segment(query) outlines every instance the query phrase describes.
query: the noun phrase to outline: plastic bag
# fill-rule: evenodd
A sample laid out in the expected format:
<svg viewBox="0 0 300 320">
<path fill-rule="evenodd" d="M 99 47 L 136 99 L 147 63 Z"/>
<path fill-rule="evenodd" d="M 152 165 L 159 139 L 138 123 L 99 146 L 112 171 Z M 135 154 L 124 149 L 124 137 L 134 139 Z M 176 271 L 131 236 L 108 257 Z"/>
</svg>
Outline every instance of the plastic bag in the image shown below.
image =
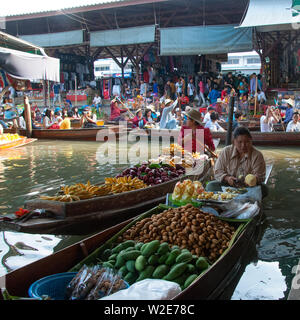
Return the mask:
<svg viewBox="0 0 300 320">
<path fill-rule="evenodd" d="M 100 300 L 169 300 L 173 298 L 181 292 L 181 288 L 178 284 L 174 282 L 156 279 L 145 279 L 134 284 L 127 289 L 117 292 L 109 296 L 103 298 Z"/>
<path fill-rule="evenodd" d="M 101 265 L 98 265 L 91 267 L 84 265 L 70 283 L 67 287 L 66 291 L 66 295 L 67 299 L 74 300 L 96 300 L 100 298 L 116 292 L 123 289 L 127 286 L 125 282 L 121 279 L 120 273 L 116 273 L 111 269 L 102 267 Z"/>
<path fill-rule="evenodd" d="M 258 202 L 252 203 L 248 202 L 244 203 L 240 201 L 231 201 L 230 206 L 228 206 L 226 211 L 222 212 L 221 217 L 231 218 L 242 219 L 248 219 L 252 218 L 258 214 L 260 210 L 260 208 L 258 204 Z"/>
</svg>

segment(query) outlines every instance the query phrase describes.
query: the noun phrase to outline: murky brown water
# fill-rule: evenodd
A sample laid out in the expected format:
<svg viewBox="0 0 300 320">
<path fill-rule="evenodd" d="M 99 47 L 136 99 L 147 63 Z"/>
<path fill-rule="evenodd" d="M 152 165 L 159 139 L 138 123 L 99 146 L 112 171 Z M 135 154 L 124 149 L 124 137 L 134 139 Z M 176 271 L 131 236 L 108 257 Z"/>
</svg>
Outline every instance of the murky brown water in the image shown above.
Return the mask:
<svg viewBox="0 0 300 320">
<path fill-rule="evenodd" d="M 300 258 L 300 222 L 299 218 L 300 172 L 300 148 L 260 148 L 263 152 L 267 162 L 275 164 L 269 181 L 270 193 L 264 204 L 265 219 L 261 229 L 255 250 L 249 257 L 249 261 L 231 299 L 283 299 L 287 297 L 293 276 L 292 271 L 293 266 L 297 264 Z M 63 183 L 85 182 L 89 179 L 93 184 L 102 181 L 104 177 L 116 175 L 124 165 L 101 164 L 97 161 L 104 155 L 98 153 L 98 159 L 96 155 L 100 144 L 92 142 L 38 141 L 31 145 L 10 151 L 0 152 L 0 214 L 4 215 L 11 214 L 24 204 L 25 200 L 31 199 L 42 193 L 52 193 Z M 0 276 L 10 271 L 48 255 L 81 239 L 82 237 L 72 236 L 34 235 L 2 231 L 0 231 Z"/>
</svg>

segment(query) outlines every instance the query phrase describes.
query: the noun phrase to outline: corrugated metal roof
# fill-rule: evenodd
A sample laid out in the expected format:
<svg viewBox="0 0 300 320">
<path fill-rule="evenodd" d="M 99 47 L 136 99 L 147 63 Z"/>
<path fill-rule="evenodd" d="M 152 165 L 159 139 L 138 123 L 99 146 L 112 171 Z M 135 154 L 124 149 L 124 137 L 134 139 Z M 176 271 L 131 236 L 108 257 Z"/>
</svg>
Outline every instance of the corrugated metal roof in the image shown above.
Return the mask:
<svg viewBox="0 0 300 320">
<path fill-rule="evenodd" d="M 105 5 L 103 4 L 122 3 L 126 2 L 130 3 L 134 0 L 109 0 L 97 1 L 93 0 L 89 1 L 85 0 L 79 0 L 76 2 L 80 2 L 83 4 L 69 7 L 55 8 L 47 10 L 39 10 L 27 12 L 23 12 L 11 14 L 7 14 L 4 16 L 8 17 L 23 16 L 31 15 L 54 12 L 62 11 L 67 10 L 71 10 L 79 8 L 85 8 L 98 6 L 102 4 Z M 71 1 L 74 5 L 74 0 Z M 156 2 L 157 1 L 153 0 L 152 2 Z M 16 10 L 15 8 L 14 6 L 14 10 Z M 2 13 L 3 15 L 3 11 L 2 9 Z M 65 0 L 64 3 L 66 2 Z"/>
</svg>

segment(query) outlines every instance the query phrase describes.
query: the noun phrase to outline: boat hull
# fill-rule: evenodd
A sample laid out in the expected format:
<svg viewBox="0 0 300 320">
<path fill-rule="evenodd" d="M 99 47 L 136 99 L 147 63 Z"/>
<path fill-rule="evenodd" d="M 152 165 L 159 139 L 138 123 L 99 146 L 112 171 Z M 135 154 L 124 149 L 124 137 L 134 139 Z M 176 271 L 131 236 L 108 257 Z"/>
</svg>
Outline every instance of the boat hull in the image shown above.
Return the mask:
<svg viewBox="0 0 300 320">
<path fill-rule="evenodd" d="M 107 229 L 44 258 L 8 273 L 5 277 L 0 278 L 0 283 L 3 282 L 6 288 L 11 295 L 20 296 L 27 296 L 28 289 L 31 284 L 39 279 L 52 274 L 64 272 L 70 270 L 120 231 L 133 221 L 133 218 L 120 224 Z M 230 284 L 230 282 L 239 271 L 242 264 L 242 260 L 247 254 L 247 249 L 254 240 L 253 238 L 257 226 L 260 222 L 262 215 L 261 213 L 248 222 L 241 233 L 236 238 L 231 248 L 216 262 L 199 279 L 186 289 L 176 296 L 174 300 L 203 300 L 216 299 Z"/>
<path fill-rule="evenodd" d="M 32 129 L 32 137 L 38 139 L 63 140 L 91 141 L 105 141 L 105 137 L 100 134 L 104 132 L 107 137 L 110 135 L 115 135 L 117 139 L 122 131 L 123 133 L 123 128 L 119 126 L 109 125 L 104 127 L 94 128 L 89 128 L 63 129 Z M 17 131 L 14 129 L 7 129 L 3 131 L 6 133 L 14 133 Z M 26 130 L 19 130 L 18 132 L 22 135 L 26 136 Z"/>
<path fill-rule="evenodd" d="M 67 203 L 63 202 L 36 199 L 25 202 L 25 208 L 29 210 L 40 209 L 45 209 L 53 213 L 54 218 L 32 218 L 25 222 L 20 222 L 15 219 L 11 221 L 0 221 L 0 228 L 13 231 L 33 233 L 66 234 L 87 234 L 92 232 L 101 230 L 115 224 L 135 216 L 144 211 L 154 207 L 160 203 L 164 203 L 167 194 L 172 193 L 177 182 L 189 178 L 204 181 L 210 180 L 213 172 L 209 161 L 204 164 L 202 173 L 195 176 L 185 176 L 154 186 L 125 193 L 94 198 L 92 199 Z"/>
<path fill-rule="evenodd" d="M 21 138 L 15 141 L 12 141 L 4 144 L 0 144 L 0 152 L 19 147 L 24 146 L 33 142 L 37 140 L 38 139 L 30 139 L 25 137 L 21 137 Z"/>
<path fill-rule="evenodd" d="M 283 132 L 251 132 L 253 143 L 254 145 L 273 146 L 300 146 L 300 133 L 298 132 L 285 132 L 281 131 Z M 212 135 L 213 139 L 220 139 L 220 143 L 225 143 L 227 133 L 225 132 L 213 132 Z"/>
</svg>

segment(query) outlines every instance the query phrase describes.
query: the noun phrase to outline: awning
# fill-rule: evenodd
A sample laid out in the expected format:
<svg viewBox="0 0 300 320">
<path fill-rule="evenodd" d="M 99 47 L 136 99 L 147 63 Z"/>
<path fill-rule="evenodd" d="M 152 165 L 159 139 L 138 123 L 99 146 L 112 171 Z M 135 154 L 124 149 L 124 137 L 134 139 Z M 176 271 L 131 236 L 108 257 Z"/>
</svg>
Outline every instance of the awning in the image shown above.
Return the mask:
<svg viewBox="0 0 300 320">
<path fill-rule="evenodd" d="M 13 77 L 18 79 L 33 80 L 48 80 L 58 82 L 60 82 L 60 63 L 59 59 L 53 58 L 46 55 L 37 55 L 19 51 L 0 47 L 0 68 L 6 72 Z"/>
<path fill-rule="evenodd" d="M 126 28 L 111 30 L 99 31 L 90 33 L 90 47 L 115 46 L 136 44 L 151 43 L 155 41 L 155 25 L 151 25 L 149 26 L 136 27 L 130 28 Z"/>
<path fill-rule="evenodd" d="M 252 29 L 236 29 L 234 25 L 216 25 L 210 26 L 183 27 L 160 29 L 161 42 L 160 49 L 160 55 L 164 55 L 168 56 L 175 55 L 187 55 L 210 54 L 218 54 L 234 52 L 252 51 L 253 47 L 252 34 Z"/>
<path fill-rule="evenodd" d="M 83 42 L 83 31 L 81 30 L 75 30 L 73 31 L 62 32 L 56 33 L 38 34 L 32 35 L 26 35 L 20 36 L 20 38 L 27 41 L 39 46 L 44 47 L 54 47 L 71 45 L 82 44 Z"/>
<path fill-rule="evenodd" d="M 256 27 L 258 31 L 263 32 L 279 31 L 290 30 L 299 30 L 300 26 L 300 15 L 297 14 L 300 7 L 300 1 L 298 0 L 295 1 L 291 0 L 250 0 L 249 6 L 246 14 L 244 19 L 239 28 L 243 28 Z"/>
</svg>

